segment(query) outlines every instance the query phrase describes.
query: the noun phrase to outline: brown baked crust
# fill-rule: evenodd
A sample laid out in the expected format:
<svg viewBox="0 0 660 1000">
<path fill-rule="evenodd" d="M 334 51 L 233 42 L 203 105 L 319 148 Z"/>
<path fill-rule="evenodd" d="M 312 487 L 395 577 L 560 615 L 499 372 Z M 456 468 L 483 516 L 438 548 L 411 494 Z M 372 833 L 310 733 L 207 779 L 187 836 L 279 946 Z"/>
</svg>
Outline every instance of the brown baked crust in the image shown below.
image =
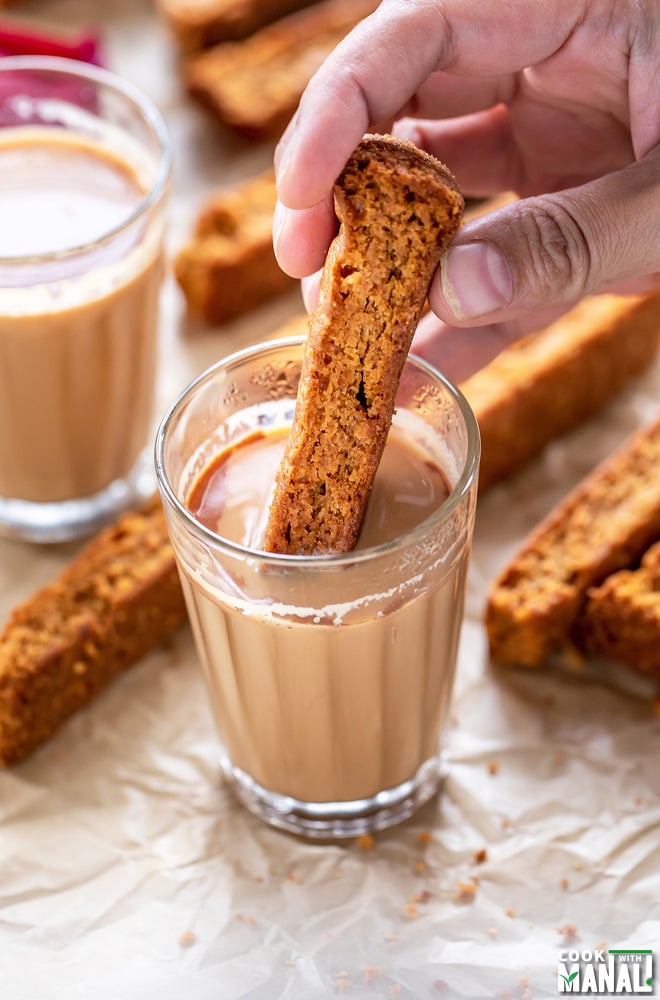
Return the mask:
<svg viewBox="0 0 660 1000">
<path fill-rule="evenodd" d="M 185 606 L 161 505 L 155 501 L 145 512 L 127 514 L 92 540 L 52 584 L 43 588 L 14 610 L 0 636 L 0 763 L 7 765 L 17 763 L 55 734 L 71 715 L 89 702 L 110 680 L 174 634 L 186 621 Z"/>
<path fill-rule="evenodd" d="M 318 305 L 310 320 L 292 428 L 277 478 L 263 546 L 269 551 L 302 554 L 350 551 L 356 544 L 368 496 L 390 426 L 399 379 L 435 267 L 459 225 L 464 202 L 447 167 L 409 143 L 385 136 L 366 136 L 351 157 L 334 188 L 335 206 L 341 225 L 325 262 Z"/>
<path fill-rule="evenodd" d="M 579 649 L 587 655 L 600 657 L 627 665 L 640 672 L 660 678 L 660 540 L 643 555 L 640 567 L 634 570 L 623 570 L 609 576 L 599 587 L 591 588 L 587 593 L 587 600 L 574 632 L 574 639 Z"/>
<path fill-rule="evenodd" d="M 651 364 L 657 354 L 660 337 L 660 292 L 645 296 L 621 296 L 605 295 L 585 299 L 555 323 L 515 344 L 466 381 L 461 386 L 477 417 L 483 444 L 478 487 L 481 493 L 519 469 L 549 443 L 593 416 L 607 404 L 614 395 Z"/>
<path fill-rule="evenodd" d="M 223 324 L 293 287 L 296 282 L 279 267 L 274 254 L 272 239 L 272 221 L 276 200 L 274 171 L 269 170 L 256 177 L 214 194 L 203 207 L 198 218 L 192 239 L 177 254 L 174 264 L 176 278 L 185 295 L 189 309 L 210 323 Z"/>
<path fill-rule="evenodd" d="M 363 18 L 379 5 L 373 0 L 325 0 L 264 28 L 243 41 L 223 44 L 188 61 L 185 76 L 190 94 L 217 115 L 223 123 L 246 137 L 254 139 L 274 139 L 279 137 L 296 109 L 304 89 L 316 70 L 344 36 Z"/>
<path fill-rule="evenodd" d="M 660 419 L 636 432 L 623 446 L 582 481 L 537 528 L 490 589 L 486 620 L 491 656 L 494 661 L 532 666 L 539 665 L 549 653 L 563 644 L 583 605 L 588 589 L 599 584 L 611 573 L 634 564 L 660 533 Z"/>
<path fill-rule="evenodd" d="M 191 0 L 157 0 L 156 7 L 173 31 L 182 50 L 190 52 L 222 42 L 243 39 L 264 26 L 309 5 L 314 0 Z"/>
</svg>

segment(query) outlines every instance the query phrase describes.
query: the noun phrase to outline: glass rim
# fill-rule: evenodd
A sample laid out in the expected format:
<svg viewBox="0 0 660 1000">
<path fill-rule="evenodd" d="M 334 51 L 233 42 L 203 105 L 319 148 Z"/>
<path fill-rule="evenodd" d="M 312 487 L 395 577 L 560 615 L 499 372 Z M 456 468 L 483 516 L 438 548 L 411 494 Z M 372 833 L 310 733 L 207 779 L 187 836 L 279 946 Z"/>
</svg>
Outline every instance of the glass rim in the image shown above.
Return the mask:
<svg viewBox="0 0 660 1000">
<path fill-rule="evenodd" d="M 228 371 L 245 360 L 258 354 L 267 354 L 302 345 L 306 339 L 303 334 L 263 342 L 235 351 L 205 370 L 183 389 L 166 412 L 159 424 L 155 438 L 154 453 L 157 481 L 166 501 L 196 537 L 237 558 L 265 561 L 281 567 L 321 568 L 344 563 L 366 562 L 387 555 L 416 543 L 436 525 L 447 520 L 469 492 L 478 474 L 480 451 L 480 435 L 476 418 L 467 400 L 461 391 L 431 364 L 413 354 L 407 354 L 406 363 L 411 363 L 440 383 L 457 405 L 467 431 L 466 458 L 456 483 L 443 503 L 419 524 L 393 539 L 378 545 L 354 549 L 348 552 L 307 555 L 269 552 L 247 546 L 223 537 L 201 523 L 177 497 L 165 468 L 164 459 L 165 444 L 172 424 L 182 409 L 205 383 L 209 382 L 222 371 Z"/>
<path fill-rule="evenodd" d="M 0 256 L 0 266 L 28 265 L 65 260 L 106 244 L 131 227 L 161 199 L 168 185 L 172 170 L 172 148 L 163 116 L 154 103 L 137 87 L 110 70 L 77 60 L 58 56 L 20 56 L 4 56 L 0 61 L 0 75 L 10 72 L 42 72 L 87 81 L 107 88 L 121 95 L 139 114 L 155 138 L 160 152 L 160 158 L 154 179 L 136 207 L 127 218 L 98 237 L 84 243 L 58 250 L 22 255 Z"/>
</svg>

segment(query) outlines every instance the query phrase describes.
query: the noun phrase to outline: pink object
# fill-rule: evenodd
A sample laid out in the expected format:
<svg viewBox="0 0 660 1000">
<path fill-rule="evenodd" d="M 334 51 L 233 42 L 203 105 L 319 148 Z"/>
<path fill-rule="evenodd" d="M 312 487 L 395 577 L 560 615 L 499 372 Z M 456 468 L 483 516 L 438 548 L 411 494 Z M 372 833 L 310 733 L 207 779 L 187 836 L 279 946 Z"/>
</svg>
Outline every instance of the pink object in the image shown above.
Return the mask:
<svg viewBox="0 0 660 1000">
<path fill-rule="evenodd" d="M 17 23 L 0 20 L 0 56 L 33 55 L 69 58 L 101 66 L 105 65 L 99 37 L 96 32 L 90 31 L 83 34 L 76 40 L 70 40 L 66 37 L 26 27 Z"/>
<path fill-rule="evenodd" d="M 57 99 L 93 111 L 97 108 L 94 89 L 83 81 L 77 83 L 66 76 L 42 68 L 29 73 L 22 70 L 0 73 L 0 127 L 31 123 L 39 124 L 41 119 L 38 101 L 42 99 Z M 75 39 L 53 34 L 17 23 L 0 20 L 0 69 L 3 63 L 3 57 L 16 57 L 31 56 L 69 59 L 99 66 L 106 65 L 99 37 L 95 32 L 85 32 Z M 34 99 L 33 105 L 17 104 L 18 97 Z M 49 123 L 54 124 L 51 116 Z"/>
</svg>

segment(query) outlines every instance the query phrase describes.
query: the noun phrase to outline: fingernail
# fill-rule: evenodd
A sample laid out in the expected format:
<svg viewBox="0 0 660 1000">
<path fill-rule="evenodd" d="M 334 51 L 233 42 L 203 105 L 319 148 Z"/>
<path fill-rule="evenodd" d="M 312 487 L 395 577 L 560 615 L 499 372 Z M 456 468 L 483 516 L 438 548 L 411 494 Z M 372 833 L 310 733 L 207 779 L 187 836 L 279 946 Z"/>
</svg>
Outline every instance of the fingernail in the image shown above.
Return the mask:
<svg viewBox="0 0 660 1000">
<path fill-rule="evenodd" d="M 288 211 L 286 207 L 277 199 L 273 215 L 273 222 L 272 226 L 273 236 L 273 244 L 276 256 L 278 250 L 278 246 L 281 236 L 286 224 Z"/>
<path fill-rule="evenodd" d="M 392 132 L 395 137 L 412 142 L 418 146 L 422 146 L 422 134 L 420 129 L 412 119 L 400 119 L 393 127 Z"/>
<path fill-rule="evenodd" d="M 456 318 L 463 320 L 481 317 L 497 311 L 509 305 L 513 294 L 513 281 L 509 264 L 493 244 L 485 242 L 476 242 L 452 247 L 444 255 L 441 262 L 441 276 L 444 295 Z"/>
<path fill-rule="evenodd" d="M 291 149 L 293 136 L 297 129 L 298 119 L 299 115 L 297 110 L 285 131 L 281 137 L 276 147 L 273 160 L 277 184 L 281 183 L 289 168 L 292 156 Z"/>
</svg>

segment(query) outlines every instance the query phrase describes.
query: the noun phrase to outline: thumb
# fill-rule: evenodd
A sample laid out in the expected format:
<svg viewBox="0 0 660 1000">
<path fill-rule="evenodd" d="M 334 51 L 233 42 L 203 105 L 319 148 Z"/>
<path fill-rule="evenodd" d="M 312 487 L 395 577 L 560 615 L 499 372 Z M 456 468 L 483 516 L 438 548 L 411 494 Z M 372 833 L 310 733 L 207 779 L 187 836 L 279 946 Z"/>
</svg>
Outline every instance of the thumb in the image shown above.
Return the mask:
<svg viewBox="0 0 660 1000">
<path fill-rule="evenodd" d="M 429 292 L 430 305 L 440 318 L 450 324 L 466 326 L 514 318 L 542 308 L 575 301 L 584 295 L 626 284 L 625 291 L 646 290 L 660 284 L 660 145 L 639 162 L 579 187 L 521 200 L 465 225 L 443 257 Z M 629 279 L 644 279 L 633 284 Z"/>
</svg>

